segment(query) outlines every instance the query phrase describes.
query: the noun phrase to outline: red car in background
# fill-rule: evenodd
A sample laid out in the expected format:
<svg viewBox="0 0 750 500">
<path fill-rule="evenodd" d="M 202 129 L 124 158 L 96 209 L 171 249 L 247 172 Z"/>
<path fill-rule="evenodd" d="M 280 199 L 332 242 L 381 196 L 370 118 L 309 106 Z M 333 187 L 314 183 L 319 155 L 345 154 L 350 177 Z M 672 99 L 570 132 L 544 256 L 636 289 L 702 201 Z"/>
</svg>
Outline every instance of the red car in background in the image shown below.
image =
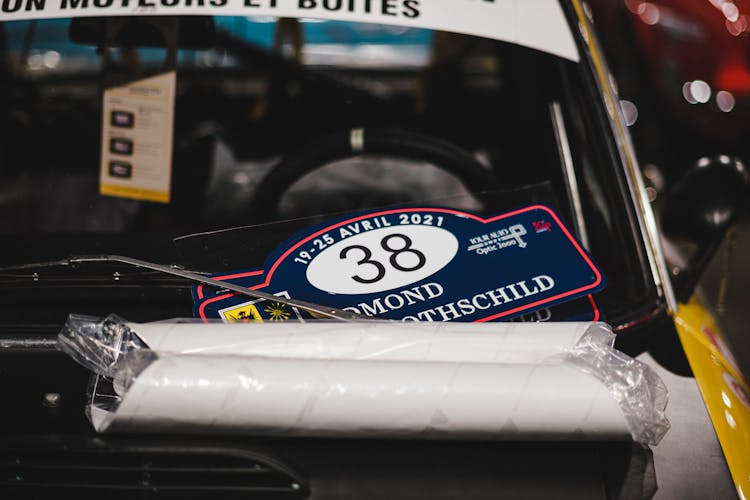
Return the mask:
<svg viewBox="0 0 750 500">
<path fill-rule="evenodd" d="M 591 0 L 590 4 L 598 34 L 618 83 L 621 97 L 633 101 L 636 108 L 630 107 L 631 120 L 639 120 L 632 128 L 640 155 L 645 162 L 653 162 L 662 167 L 669 178 L 686 168 L 700 156 L 720 153 L 750 158 L 746 139 L 750 127 L 750 2 L 738 0 Z"/>
</svg>

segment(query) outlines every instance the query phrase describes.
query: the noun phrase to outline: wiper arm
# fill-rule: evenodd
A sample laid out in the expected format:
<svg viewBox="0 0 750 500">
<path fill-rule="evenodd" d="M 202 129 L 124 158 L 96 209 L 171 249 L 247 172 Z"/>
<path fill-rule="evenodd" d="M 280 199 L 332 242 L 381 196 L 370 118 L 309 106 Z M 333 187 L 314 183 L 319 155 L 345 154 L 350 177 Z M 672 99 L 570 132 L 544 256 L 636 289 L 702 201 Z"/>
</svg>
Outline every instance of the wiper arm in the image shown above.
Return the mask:
<svg viewBox="0 0 750 500">
<path fill-rule="evenodd" d="M 249 289 L 236 284 L 214 279 L 210 277 L 171 266 L 153 263 L 125 256 L 106 255 L 86 255 L 72 256 L 67 259 L 36 263 L 24 264 L 6 267 L 0 267 L 0 271 L 29 269 L 46 267 L 65 266 L 73 264 L 91 262 L 117 262 L 148 269 L 185 278 L 189 280 L 225 289 L 254 298 L 278 302 L 292 307 L 296 307 L 317 315 L 332 319 L 344 321 L 367 320 L 372 318 L 340 309 L 325 306 L 291 298 L 280 297 L 263 291 Z"/>
</svg>

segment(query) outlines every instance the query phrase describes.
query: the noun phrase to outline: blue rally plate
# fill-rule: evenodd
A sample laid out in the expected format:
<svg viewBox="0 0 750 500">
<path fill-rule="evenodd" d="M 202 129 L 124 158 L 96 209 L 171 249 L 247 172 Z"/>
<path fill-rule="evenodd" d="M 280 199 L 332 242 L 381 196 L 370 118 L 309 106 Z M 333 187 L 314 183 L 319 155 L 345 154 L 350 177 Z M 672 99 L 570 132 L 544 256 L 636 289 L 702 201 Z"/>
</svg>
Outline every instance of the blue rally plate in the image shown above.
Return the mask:
<svg viewBox="0 0 750 500">
<path fill-rule="evenodd" d="M 369 316 L 407 321 L 494 321 L 532 317 L 534 312 L 555 311 L 553 307 L 566 301 L 565 315 L 575 318 L 600 319 L 591 294 L 604 288 L 606 280 L 591 258 L 552 209 L 543 205 L 535 205 L 487 218 L 446 208 L 406 208 L 377 211 L 348 217 L 311 228 L 282 244 L 267 260 L 264 268 L 221 275 L 217 278 L 279 295 L 344 309 Z M 232 293 L 213 292 L 202 286 L 194 287 L 195 315 L 202 318 L 221 318 L 227 321 L 310 318 L 308 313 L 278 303 L 256 300 Z"/>
</svg>

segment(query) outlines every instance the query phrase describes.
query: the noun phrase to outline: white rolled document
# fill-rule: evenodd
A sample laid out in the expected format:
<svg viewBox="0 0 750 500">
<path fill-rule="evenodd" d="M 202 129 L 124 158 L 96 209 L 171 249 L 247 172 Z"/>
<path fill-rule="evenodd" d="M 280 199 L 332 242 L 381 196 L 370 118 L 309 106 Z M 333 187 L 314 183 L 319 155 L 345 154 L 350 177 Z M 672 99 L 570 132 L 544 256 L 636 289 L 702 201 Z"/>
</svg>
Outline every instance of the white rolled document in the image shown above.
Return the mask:
<svg viewBox="0 0 750 500">
<path fill-rule="evenodd" d="M 99 375 L 88 412 L 96 431 L 140 431 L 319 436 L 476 438 L 489 439 L 632 439 L 656 443 L 669 427 L 663 413 L 666 400 L 663 384 L 645 365 L 612 349 L 612 331 L 603 323 L 406 324 L 393 322 L 340 323 L 224 324 L 168 323 L 136 324 L 72 316 L 59 338 L 59 347 Z"/>
<path fill-rule="evenodd" d="M 229 323 L 151 323 L 127 325 L 149 349 L 162 353 L 261 356 L 306 359 L 370 359 L 412 361 L 440 361 L 498 363 L 537 363 L 556 354 L 564 353 L 574 346 L 592 326 L 591 322 L 545 323 L 429 323 L 373 322 L 351 323 L 325 321 L 301 323 L 259 323 L 255 324 Z"/>
</svg>

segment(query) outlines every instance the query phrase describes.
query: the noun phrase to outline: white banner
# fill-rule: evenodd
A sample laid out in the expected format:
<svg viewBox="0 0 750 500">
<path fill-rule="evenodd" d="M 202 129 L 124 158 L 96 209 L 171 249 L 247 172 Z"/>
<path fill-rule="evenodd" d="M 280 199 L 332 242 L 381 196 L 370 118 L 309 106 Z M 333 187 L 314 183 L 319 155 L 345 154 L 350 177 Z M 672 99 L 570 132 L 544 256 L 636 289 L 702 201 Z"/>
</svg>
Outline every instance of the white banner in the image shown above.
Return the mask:
<svg viewBox="0 0 750 500">
<path fill-rule="evenodd" d="M 0 21 L 14 20 L 98 16 L 167 15 L 259 16 L 307 18 L 374 23 L 455 32 L 511 42 L 537 49 L 575 61 L 579 56 L 569 24 L 557 0 L 0 0 Z"/>
</svg>

